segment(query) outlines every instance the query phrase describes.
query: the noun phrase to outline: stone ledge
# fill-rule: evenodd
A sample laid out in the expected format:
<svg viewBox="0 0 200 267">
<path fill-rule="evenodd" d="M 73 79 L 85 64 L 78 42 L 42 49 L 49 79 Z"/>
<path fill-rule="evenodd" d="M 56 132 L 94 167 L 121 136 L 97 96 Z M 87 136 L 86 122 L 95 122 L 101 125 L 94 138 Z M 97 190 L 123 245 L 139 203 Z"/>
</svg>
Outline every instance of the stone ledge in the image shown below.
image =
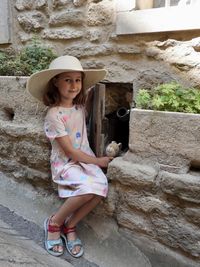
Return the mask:
<svg viewBox="0 0 200 267">
<path fill-rule="evenodd" d="M 123 158 L 119 157 L 113 160 L 109 165 L 108 172 L 108 177 L 115 182 L 116 181 L 123 185 L 130 186 L 145 187 L 145 189 L 148 187 L 153 187 L 155 183 L 155 179 L 158 173 L 158 171 L 154 168 L 153 167 L 136 164 L 134 164 L 131 162 L 123 160 Z"/>
<path fill-rule="evenodd" d="M 160 184 L 160 185 L 163 192 L 171 195 L 179 197 L 180 199 L 199 204 L 200 202 L 200 174 L 196 176 L 189 174 L 183 174 L 179 175 L 166 172 L 162 171 L 159 176 Z"/>
</svg>

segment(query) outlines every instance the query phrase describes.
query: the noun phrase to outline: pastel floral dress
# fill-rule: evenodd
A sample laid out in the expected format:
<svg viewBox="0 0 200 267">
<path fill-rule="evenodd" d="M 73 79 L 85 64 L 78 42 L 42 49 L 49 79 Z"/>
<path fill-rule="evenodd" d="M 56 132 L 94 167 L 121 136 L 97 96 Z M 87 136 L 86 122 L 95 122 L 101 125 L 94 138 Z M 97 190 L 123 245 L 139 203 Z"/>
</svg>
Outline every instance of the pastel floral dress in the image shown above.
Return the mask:
<svg viewBox="0 0 200 267">
<path fill-rule="evenodd" d="M 45 132 L 50 141 L 52 146 L 51 159 L 50 157 L 52 177 L 53 181 L 58 184 L 58 193 L 61 198 L 66 198 L 90 193 L 106 197 L 108 189 L 107 179 L 100 167 L 93 164 L 87 164 L 80 162 L 75 162 L 67 156 L 59 145 L 56 140 L 57 137 L 61 137 L 68 135 L 74 148 L 82 150 L 86 154 L 95 156 L 89 145 L 87 134 L 84 112 L 84 108 L 75 106 L 71 108 L 57 107 L 53 107 L 49 109 L 45 118 Z"/>
</svg>

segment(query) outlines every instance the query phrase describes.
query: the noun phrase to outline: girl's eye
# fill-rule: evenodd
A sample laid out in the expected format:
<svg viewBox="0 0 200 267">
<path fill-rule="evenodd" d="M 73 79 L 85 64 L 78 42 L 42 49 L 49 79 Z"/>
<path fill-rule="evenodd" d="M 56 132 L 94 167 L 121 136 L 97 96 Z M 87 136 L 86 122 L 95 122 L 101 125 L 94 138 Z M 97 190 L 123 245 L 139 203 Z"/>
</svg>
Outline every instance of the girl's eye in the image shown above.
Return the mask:
<svg viewBox="0 0 200 267">
<path fill-rule="evenodd" d="M 74 82 L 73 81 L 72 79 L 65 79 L 65 82 L 70 83 Z M 81 79 L 76 79 L 75 81 L 76 83 L 80 83 L 81 81 Z"/>
</svg>

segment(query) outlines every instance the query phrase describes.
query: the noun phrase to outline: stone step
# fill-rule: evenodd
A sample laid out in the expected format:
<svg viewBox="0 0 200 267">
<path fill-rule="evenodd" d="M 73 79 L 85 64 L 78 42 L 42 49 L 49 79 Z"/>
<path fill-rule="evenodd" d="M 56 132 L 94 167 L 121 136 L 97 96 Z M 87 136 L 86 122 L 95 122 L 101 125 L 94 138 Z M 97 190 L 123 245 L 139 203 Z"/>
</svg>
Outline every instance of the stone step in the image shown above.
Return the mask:
<svg viewBox="0 0 200 267">
<path fill-rule="evenodd" d="M 76 267 L 109 267 L 113 266 L 118 267 L 151 267 L 151 264 L 146 256 L 129 240 L 119 233 L 117 225 L 112 220 L 101 218 L 91 218 L 90 222 L 90 226 L 84 222 L 80 224 L 78 231 L 81 239 L 83 240 L 85 251 L 84 257 L 78 260 L 73 258 L 66 252 L 61 258 Z M 42 227 L 44 219 L 52 213 L 58 206 L 60 204 L 58 199 L 52 196 L 48 196 L 35 191 L 28 185 L 16 183 L 15 181 L 6 177 L 1 174 L 0 179 L 1 190 L 0 197 L 0 219 L 10 227 L 18 232 L 18 236 L 23 236 L 35 242 L 39 248 L 40 252 L 43 245 L 43 231 Z M 35 248 L 31 248 L 32 257 L 36 257 L 39 261 L 42 253 L 33 252 Z M 23 248 L 21 240 L 20 242 L 21 250 L 16 251 L 17 254 L 23 253 Z M 5 232 L 4 234 L 4 239 L 7 239 Z M 12 241 L 17 245 L 17 240 Z M 63 266 L 60 262 L 57 266 Z M 10 255 L 5 254 L 5 258 Z M 5 241 L 9 246 L 9 242 Z M 50 264 L 43 266 L 51 266 Z M 49 258 L 53 258 L 50 255 Z M 94 229 L 92 226 L 93 223 Z"/>
<path fill-rule="evenodd" d="M 12 228 L 9 224 L 7 224 L 0 219 L 0 238 L 1 246 L 0 267 L 18 267 L 22 266 L 26 267 L 31 266 L 42 267 L 46 266 L 51 267 L 59 266 L 60 267 L 73 267 L 73 265 L 61 259 L 50 256 L 47 252 L 30 239 L 23 236 Z M 1 213 L 2 215 L 2 207 L 0 207 Z"/>
</svg>

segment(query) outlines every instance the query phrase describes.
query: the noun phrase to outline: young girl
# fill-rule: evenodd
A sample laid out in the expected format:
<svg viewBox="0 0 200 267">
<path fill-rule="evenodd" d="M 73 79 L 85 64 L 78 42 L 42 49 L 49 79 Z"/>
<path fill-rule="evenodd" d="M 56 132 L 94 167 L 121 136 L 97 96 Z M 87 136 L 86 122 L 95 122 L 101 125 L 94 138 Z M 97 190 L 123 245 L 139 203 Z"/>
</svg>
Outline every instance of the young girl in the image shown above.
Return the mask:
<svg viewBox="0 0 200 267">
<path fill-rule="evenodd" d="M 96 157 L 90 148 L 87 137 L 85 118 L 86 110 L 83 108 L 86 101 L 86 89 L 90 88 L 105 77 L 106 73 L 105 69 L 91 70 L 83 70 L 80 62 L 77 58 L 70 56 L 61 56 L 52 61 L 48 69 L 34 74 L 28 79 L 27 86 L 29 92 L 36 98 L 49 107 L 45 120 L 45 132 L 50 141 L 52 146 L 51 159 L 51 168 L 53 181 L 58 184 L 58 189 L 59 197 L 66 199 L 61 207 L 44 222 L 45 238 L 45 247 L 48 252 L 55 256 L 59 256 L 63 254 L 64 246 L 62 239 L 64 239 L 68 252 L 75 257 L 79 257 L 83 255 L 83 249 L 82 244 L 76 233 L 76 226 L 89 212 L 95 208 L 100 201 L 102 197 L 106 197 L 108 189 L 107 180 L 100 167 L 107 167 L 111 158 L 107 157 Z"/>
</svg>

